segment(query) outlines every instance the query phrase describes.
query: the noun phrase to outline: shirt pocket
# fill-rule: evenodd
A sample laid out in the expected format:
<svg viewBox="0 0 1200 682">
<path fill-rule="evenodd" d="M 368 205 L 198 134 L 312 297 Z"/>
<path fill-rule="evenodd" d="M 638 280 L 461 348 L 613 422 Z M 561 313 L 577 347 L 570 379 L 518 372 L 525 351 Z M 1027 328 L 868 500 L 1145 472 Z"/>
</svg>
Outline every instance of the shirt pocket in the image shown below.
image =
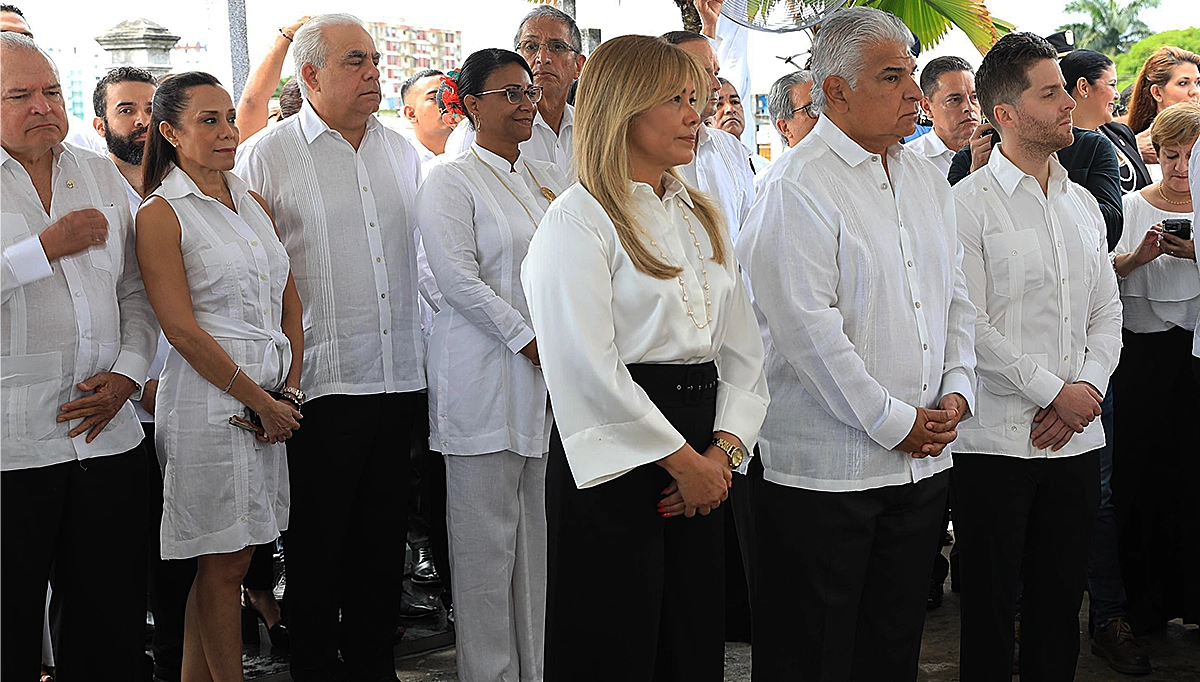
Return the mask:
<svg viewBox="0 0 1200 682">
<path fill-rule="evenodd" d="M 984 249 L 993 290 L 996 295 L 1007 298 L 1018 298 L 1025 292 L 1042 286 L 1044 282 L 1044 267 L 1037 233 L 1033 230 L 1021 230 L 1016 232 L 991 234 L 984 236 Z"/>
<path fill-rule="evenodd" d="M 58 403 L 62 381 L 62 354 L 59 350 L 40 354 L 4 357 L 0 366 L 3 412 L 3 431 L 6 439 L 34 441 L 43 439 L 55 432 L 58 426 L 56 418 L 60 411 Z"/>
<path fill-rule="evenodd" d="M 1106 236 L 1100 234 L 1094 226 L 1080 224 L 1075 228 L 1079 231 L 1083 249 L 1082 267 L 1084 276 L 1085 291 L 1092 292 L 1100 273 L 1099 266 L 1102 250 L 1107 247 Z"/>
<path fill-rule="evenodd" d="M 123 249 L 124 237 L 119 211 L 114 207 L 98 208 L 107 219 L 108 237 L 104 244 L 90 248 L 88 252 L 90 263 L 94 268 L 110 275 L 113 273 L 115 260 L 113 253 L 114 249 Z"/>
<path fill-rule="evenodd" d="M 207 249 L 199 252 L 199 258 L 205 269 L 207 283 L 212 291 L 218 295 L 227 298 L 226 310 L 238 311 L 240 304 L 238 294 L 241 288 L 240 279 L 248 268 L 245 256 L 240 246 L 235 243 L 229 243 Z M 228 314 L 222 311 L 208 311 L 220 314 Z"/>
<path fill-rule="evenodd" d="M 14 213 L 2 213 L 0 216 L 0 237 L 5 247 L 16 243 L 32 236 L 27 223 L 26 219 L 23 215 Z"/>
</svg>

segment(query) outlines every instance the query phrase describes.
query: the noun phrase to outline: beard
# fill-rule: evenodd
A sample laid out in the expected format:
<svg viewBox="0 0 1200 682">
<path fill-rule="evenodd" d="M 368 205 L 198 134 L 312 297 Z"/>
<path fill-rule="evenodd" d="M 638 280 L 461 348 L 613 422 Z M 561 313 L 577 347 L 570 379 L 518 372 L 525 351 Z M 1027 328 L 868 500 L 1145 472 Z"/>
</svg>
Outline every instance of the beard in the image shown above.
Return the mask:
<svg viewBox="0 0 1200 682">
<path fill-rule="evenodd" d="M 1022 112 L 1021 138 L 1024 146 L 1049 155 L 1073 144 L 1074 140 L 1072 127 L 1060 127 L 1061 117 L 1054 119 L 1040 119 Z"/>
<path fill-rule="evenodd" d="M 136 128 L 127 136 L 121 136 L 112 132 L 111 128 L 106 125 L 105 132 L 105 139 L 108 150 L 119 159 L 134 166 L 140 166 L 144 157 L 145 145 L 145 140 L 139 141 L 134 140 L 140 135 L 146 134 L 147 130 L 143 128 Z"/>
</svg>

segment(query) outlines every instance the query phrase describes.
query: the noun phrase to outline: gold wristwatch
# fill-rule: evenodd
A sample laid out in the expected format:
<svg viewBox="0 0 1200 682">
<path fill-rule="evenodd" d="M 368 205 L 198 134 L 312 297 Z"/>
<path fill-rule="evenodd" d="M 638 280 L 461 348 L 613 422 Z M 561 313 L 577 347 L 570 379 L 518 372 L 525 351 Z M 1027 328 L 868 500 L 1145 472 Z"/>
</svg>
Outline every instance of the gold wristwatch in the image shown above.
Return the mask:
<svg viewBox="0 0 1200 682">
<path fill-rule="evenodd" d="M 722 438 L 718 437 L 713 440 L 712 444 L 724 451 L 727 455 L 730 463 L 730 467 L 735 469 L 741 466 L 745 458 L 745 454 L 742 448 Z"/>
</svg>

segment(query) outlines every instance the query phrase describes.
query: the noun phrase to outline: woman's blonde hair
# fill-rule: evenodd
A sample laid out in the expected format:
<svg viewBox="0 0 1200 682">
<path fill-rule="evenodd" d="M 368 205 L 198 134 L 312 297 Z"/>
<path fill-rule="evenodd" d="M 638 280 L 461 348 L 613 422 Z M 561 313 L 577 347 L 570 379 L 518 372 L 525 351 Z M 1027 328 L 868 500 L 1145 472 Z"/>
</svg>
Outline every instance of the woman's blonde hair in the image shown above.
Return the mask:
<svg viewBox="0 0 1200 682">
<path fill-rule="evenodd" d="M 1163 146 L 1191 146 L 1200 136 L 1200 103 L 1188 102 L 1177 103 L 1167 108 L 1158 114 L 1151 126 L 1151 140 L 1156 152 Z"/>
<path fill-rule="evenodd" d="M 602 207 L 613 222 L 622 246 L 637 269 L 660 280 L 678 276 L 683 269 L 663 261 L 651 253 L 642 237 L 645 233 L 630 209 L 632 201 L 628 136 L 631 123 L 650 109 L 669 100 L 691 84 L 697 89 L 697 112 L 702 109 L 710 78 L 702 66 L 685 51 L 654 36 L 626 35 L 602 43 L 587 60 L 578 83 L 575 117 L 574 159 L 580 182 Z M 706 195 L 688 186 L 696 215 L 706 230 L 713 248 L 712 261 L 725 264 L 725 240 L 720 210 Z M 675 169 L 667 171 L 678 180 Z"/>
<path fill-rule="evenodd" d="M 1170 81 L 1175 68 L 1186 63 L 1193 63 L 1200 69 L 1200 56 L 1186 50 L 1170 46 L 1162 46 L 1153 52 L 1149 58 L 1145 61 L 1136 78 L 1131 96 L 1127 124 L 1135 133 L 1140 133 L 1149 128 L 1158 112 L 1158 103 L 1151 91 L 1151 87 L 1156 85 L 1162 88 Z"/>
</svg>

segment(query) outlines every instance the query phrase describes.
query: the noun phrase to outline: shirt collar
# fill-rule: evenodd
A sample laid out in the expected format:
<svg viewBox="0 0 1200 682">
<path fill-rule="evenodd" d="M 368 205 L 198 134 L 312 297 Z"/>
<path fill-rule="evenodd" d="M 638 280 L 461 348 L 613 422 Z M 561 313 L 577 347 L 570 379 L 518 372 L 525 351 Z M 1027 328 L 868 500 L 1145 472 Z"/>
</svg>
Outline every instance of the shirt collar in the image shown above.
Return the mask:
<svg viewBox="0 0 1200 682">
<path fill-rule="evenodd" d="M 155 193 L 160 195 L 167 199 L 179 199 L 190 195 L 194 195 L 203 200 L 214 201 L 218 200 L 203 193 L 188 174 L 181 170 L 178 166 L 174 166 L 163 180 L 161 185 Z M 230 172 L 223 172 L 224 177 L 236 207 L 239 203 L 238 198 L 249 191 L 249 186 L 236 175 Z"/>
<path fill-rule="evenodd" d="M 63 143 L 61 142 L 51 148 L 52 157 L 55 165 L 60 163 L 64 152 L 72 162 L 78 163 L 77 156 Z M 0 166 L 7 164 L 10 160 L 19 163 L 2 147 L 0 147 Z"/>
<path fill-rule="evenodd" d="M 511 165 L 508 160 L 480 146 L 477 142 L 473 142 L 471 148 L 486 164 L 503 173 L 509 173 L 513 172 L 520 173 L 524 166 L 524 159 L 519 155 L 515 163 Z"/>
<path fill-rule="evenodd" d="M 560 133 L 573 126 L 573 115 L 574 107 L 568 103 L 564 109 L 559 129 Z M 554 131 L 544 119 L 539 108 L 535 114 L 534 125 L 543 127 L 552 132 Z"/>
<path fill-rule="evenodd" d="M 685 184 L 670 173 L 665 173 L 663 177 L 664 187 L 664 193 L 661 199 L 655 194 L 652 187 L 645 183 L 630 180 L 630 188 L 635 197 L 639 196 L 665 205 L 672 199 L 678 196 L 690 209 L 695 207 Z"/>
<path fill-rule="evenodd" d="M 1024 172 L 1003 154 L 998 151 L 1003 143 L 998 143 L 990 156 L 987 166 L 1004 192 L 1011 197 L 1022 180 L 1027 177 L 1036 184 L 1036 179 Z M 1064 168 L 1056 158 L 1051 156 L 1048 189 L 1056 193 L 1061 189 L 1068 176 Z"/>
<path fill-rule="evenodd" d="M 307 143 L 311 144 L 320 135 L 327 132 L 336 133 L 318 114 L 306 98 L 298 115 L 301 127 Z M 380 125 L 376 115 L 371 115 L 367 122 L 366 130 L 367 136 Z"/>
<path fill-rule="evenodd" d="M 819 137 L 850 166 L 854 167 L 869 159 L 878 157 L 878 155 L 867 151 L 847 135 L 827 116 L 821 116 L 818 120 L 811 133 Z M 889 159 L 893 148 L 889 147 Z"/>
<path fill-rule="evenodd" d="M 940 156 L 953 152 L 937 134 L 935 130 L 931 130 L 921 138 L 930 138 L 924 144 L 924 155 L 931 158 Z"/>
</svg>

